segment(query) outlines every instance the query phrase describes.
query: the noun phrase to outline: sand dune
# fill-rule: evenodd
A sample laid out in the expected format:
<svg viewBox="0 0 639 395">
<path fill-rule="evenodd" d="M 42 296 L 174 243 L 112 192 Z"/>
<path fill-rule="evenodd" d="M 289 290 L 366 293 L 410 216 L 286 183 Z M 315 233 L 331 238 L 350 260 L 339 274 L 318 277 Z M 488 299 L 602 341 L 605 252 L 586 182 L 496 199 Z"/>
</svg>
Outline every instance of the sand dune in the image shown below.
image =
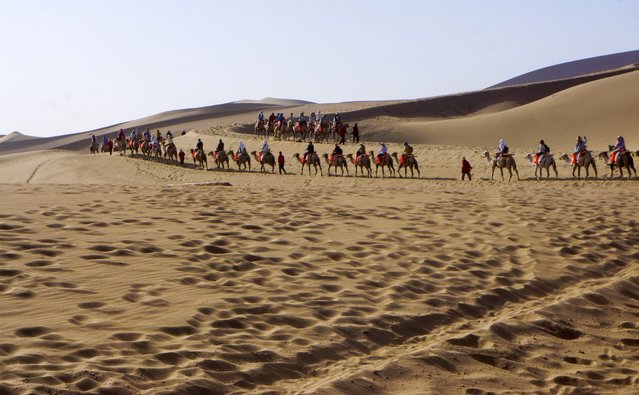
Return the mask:
<svg viewBox="0 0 639 395">
<path fill-rule="evenodd" d="M 563 79 L 589 74 L 599 73 L 608 71 L 639 63 L 639 51 L 628 51 L 626 52 L 618 53 L 577 60 L 559 64 L 532 71 L 513 78 L 492 86 L 489 88 L 494 88 L 519 85 L 547 81 Z"/>
<path fill-rule="evenodd" d="M 0 135 L 0 144 L 4 143 L 13 142 L 28 141 L 36 139 L 38 139 L 38 137 L 25 135 L 19 132 L 15 131 L 5 135 Z"/>
<path fill-rule="evenodd" d="M 432 144 L 444 144 L 478 146 L 495 146 L 499 138 L 504 138 L 511 146 L 532 149 L 538 145 L 539 139 L 545 139 L 555 151 L 567 151 L 571 149 L 577 135 L 587 135 L 592 149 L 602 150 L 614 142 L 617 135 L 623 135 L 630 146 L 635 147 L 639 142 L 639 116 L 633 104 L 639 100 L 639 72 L 636 71 L 578 85 L 534 102 L 500 112 L 448 120 L 388 118 L 384 122 L 374 123 L 362 123 L 363 127 L 370 132 L 369 138 L 377 140 L 384 139 L 397 142 L 404 140 Z"/>
</svg>

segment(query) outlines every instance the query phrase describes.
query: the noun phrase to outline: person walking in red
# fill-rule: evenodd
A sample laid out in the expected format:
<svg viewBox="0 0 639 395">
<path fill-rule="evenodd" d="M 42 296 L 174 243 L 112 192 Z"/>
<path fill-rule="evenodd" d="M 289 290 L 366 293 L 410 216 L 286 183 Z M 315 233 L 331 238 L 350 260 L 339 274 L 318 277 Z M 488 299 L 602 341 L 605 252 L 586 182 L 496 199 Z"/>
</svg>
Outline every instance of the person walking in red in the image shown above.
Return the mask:
<svg viewBox="0 0 639 395">
<path fill-rule="evenodd" d="M 346 125 L 341 125 L 338 132 L 340 137 L 340 141 L 339 144 L 345 144 L 345 139 L 347 132 L 348 124 Z"/>
<path fill-rule="evenodd" d="M 461 179 L 464 180 L 466 175 L 468 176 L 469 181 L 472 180 L 471 175 L 472 166 L 470 164 L 466 159 L 464 156 L 462 159 L 462 165 L 461 172 L 462 170 L 462 175 Z"/>
<path fill-rule="evenodd" d="M 356 122 L 352 130 L 352 134 L 353 138 L 352 142 L 355 143 L 359 143 L 359 130 L 358 125 Z"/>
<path fill-rule="evenodd" d="M 180 148 L 179 155 L 180 164 L 182 167 L 184 166 L 185 152 L 181 149 Z"/>
<path fill-rule="evenodd" d="M 284 168 L 285 162 L 285 158 L 282 153 L 280 150 L 278 158 L 279 173 L 282 174 L 283 171 L 285 175 L 286 174 L 287 174 L 285 169 Z"/>
</svg>

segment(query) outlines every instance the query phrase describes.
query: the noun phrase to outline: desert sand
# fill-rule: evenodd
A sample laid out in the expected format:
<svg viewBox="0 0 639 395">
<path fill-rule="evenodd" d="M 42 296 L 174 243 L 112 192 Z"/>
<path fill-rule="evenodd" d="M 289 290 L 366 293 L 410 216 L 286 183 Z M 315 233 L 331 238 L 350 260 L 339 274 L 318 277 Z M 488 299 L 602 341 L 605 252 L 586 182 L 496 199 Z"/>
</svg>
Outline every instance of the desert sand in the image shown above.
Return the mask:
<svg viewBox="0 0 639 395">
<path fill-rule="evenodd" d="M 208 171 L 185 167 L 127 156 L 88 153 L 88 132 L 45 139 L 13 139 L 0 144 L 0 307 L 0 393 L 193 394 L 226 393 L 426 393 L 449 394 L 521 393 L 633 393 L 639 384 L 639 298 L 637 180 L 611 180 L 604 163 L 598 160 L 598 179 L 573 180 L 568 164 L 558 163 L 559 179 L 535 180 L 532 167 L 522 158 L 544 137 L 555 153 L 570 152 L 575 136 L 587 134 L 592 150 L 602 150 L 621 132 L 634 150 L 639 144 L 637 70 L 584 81 L 535 99 L 540 84 L 478 94 L 469 113 L 431 115 L 441 99 L 464 109 L 469 95 L 397 102 L 359 102 L 317 105 L 300 102 L 243 102 L 194 114 L 163 115 L 161 132 L 188 130 L 174 142 L 186 151 L 202 138 L 207 152 L 222 138 L 230 150 L 242 139 L 250 151 L 259 149 L 262 140 L 248 134 L 258 108 L 287 112 L 340 112 L 346 123 L 360 122 L 367 150 L 377 150 L 379 141 L 389 142 L 389 152 L 401 151 L 403 140 L 412 141 L 422 177 L 354 177 L 352 164 L 348 176 L 328 176 L 324 161 L 321 175 L 300 175 L 300 166 L 292 157 L 306 148 L 303 142 L 271 141 L 272 150 L 286 155 L 288 175 L 259 173 L 253 160 L 251 171 L 217 170 L 209 157 Z M 499 137 L 507 138 L 517 160 L 521 181 L 490 181 L 490 168 L 481 153 L 493 149 Z M 461 156 L 468 158 L 473 166 L 473 181 L 459 181 Z M 319 153 L 331 152 L 331 144 L 316 144 Z M 358 146 L 348 143 L 344 152 L 353 153 Z"/>
</svg>

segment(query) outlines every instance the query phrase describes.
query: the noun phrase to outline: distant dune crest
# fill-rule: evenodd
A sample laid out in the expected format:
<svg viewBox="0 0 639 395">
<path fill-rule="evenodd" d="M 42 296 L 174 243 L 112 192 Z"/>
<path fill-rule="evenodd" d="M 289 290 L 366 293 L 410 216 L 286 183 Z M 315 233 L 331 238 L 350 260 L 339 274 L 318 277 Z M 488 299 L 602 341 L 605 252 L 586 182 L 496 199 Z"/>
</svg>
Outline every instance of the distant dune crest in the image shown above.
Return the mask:
<svg viewBox="0 0 639 395">
<path fill-rule="evenodd" d="M 249 99 L 234 101 L 233 104 L 260 104 L 280 106 L 296 106 L 310 104 L 316 104 L 313 102 L 302 100 L 288 99 L 267 97 L 262 99 L 257 100 Z"/>
<path fill-rule="evenodd" d="M 0 135 L 0 143 L 24 141 L 38 139 L 40 138 L 36 136 L 31 136 L 25 135 L 17 131 L 15 131 L 5 135 Z"/>
<path fill-rule="evenodd" d="M 639 50 L 631 51 L 583 59 L 559 64 L 532 71 L 499 83 L 486 89 L 519 85 L 561 79 L 571 78 L 583 75 L 608 71 L 639 63 Z"/>
</svg>

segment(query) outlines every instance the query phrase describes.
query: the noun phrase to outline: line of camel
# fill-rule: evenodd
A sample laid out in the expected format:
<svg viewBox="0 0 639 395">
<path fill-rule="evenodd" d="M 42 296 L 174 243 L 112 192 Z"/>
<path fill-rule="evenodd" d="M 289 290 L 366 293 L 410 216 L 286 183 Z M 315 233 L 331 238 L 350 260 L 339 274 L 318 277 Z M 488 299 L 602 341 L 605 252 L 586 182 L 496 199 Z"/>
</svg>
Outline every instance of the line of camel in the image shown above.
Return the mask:
<svg viewBox="0 0 639 395">
<path fill-rule="evenodd" d="M 421 177 L 418 161 L 413 155 L 403 156 L 401 160 L 396 152 L 378 159 L 372 150 L 368 154 L 355 157 L 351 154 L 334 156 L 325 153 L 321 155 L 328 167 L 327 173 L 330 177 L 332 168 L 336 176 L 338 168 L 341 175 L 350 175 L 348 167 L 349 161 L 355 168 L 355 177 L 360 176 L 372 177 L 372 167 L 375 166 L 375 177 L 377 177 L 381 167 L 383 178 L 388 170 L 389 176 L 402 178 L 401 170 L 404 169 L 404 177 L 408 177 L 408 169 L 411 173 L 411 178 Z M 260 171 L 266 172 L 266 166 L 270 166 L 273 174 L 277 163 L 275 156 L 269 150 L 262 158 L 256 151 L 239 153 L 231 151 L 209 152 L 218 170 L 230 169 L 230 162 L 235 161 L 239 171 L 251 171 L 251 156 L 260 166 Z M 603 151 L 595 155 L 610 167 L 610 178 L 614 176 L 615 169 L 619 169 L 619 178 L 624 178 L 624 169 L 628 178 L 637 177 L 633 156 L 639 156 L 639 151 L 625 151 L 616 155 L 615 163 L 610 163 L 609 152 Z M 590 170 L 594 171 L 594 178 L 599 176 L 593 151 L 586 151 L 579 154 L 575 160 L 568 153 L 560 153 L 558 159 L 572 165 L 572 178 L 581 179 L 581 170 L 584 169 L 586 179 L 590 178 Z M 496 158 L 486 151 L 482 155 L 491 167 L 491 180 L 494 180 L 495 169 L 499 169 L 502 180 L 505 180 L 504 170 L 508 171 L 510 181 L 514 175 L 520 180 L 516 162 L 513 154 L 506 154 Z M 535 169 L 535 179 L 541 179 L 545 170 L 547 179 L 552 171 L 558 179 L 557 163 L 553 155 L 546 155 L 540 158 L 537 164 L 534 163 L 535 154 L 527 153 L 524 157 Z M 142 146 L 140 150 L 144 157 L 176 163 L 178 159 L 178 153 L 175 145 L 160 147 L 152 147 L 150 143 L 147 147 Z M 318 153 L 307 154 L 305 159 L 297 153 L 292 156 L 301 164 L 301 175 L 306 167 L 309 175 L 312 169 L 323 176 L 322 162 Z M 195 168 L 208 169 L 207 156 L 203 151 L 191 151 Z M 126 155 L 126 146 L 112 147 L 122 155 Z M 91 146 L 91 153 L 99 152 L 98 147 Z M 139 152 L 135 149 L 130 149 L 132 155 Z M 395 170 L 395 163 L 399 164 Z"/>
</svg>

